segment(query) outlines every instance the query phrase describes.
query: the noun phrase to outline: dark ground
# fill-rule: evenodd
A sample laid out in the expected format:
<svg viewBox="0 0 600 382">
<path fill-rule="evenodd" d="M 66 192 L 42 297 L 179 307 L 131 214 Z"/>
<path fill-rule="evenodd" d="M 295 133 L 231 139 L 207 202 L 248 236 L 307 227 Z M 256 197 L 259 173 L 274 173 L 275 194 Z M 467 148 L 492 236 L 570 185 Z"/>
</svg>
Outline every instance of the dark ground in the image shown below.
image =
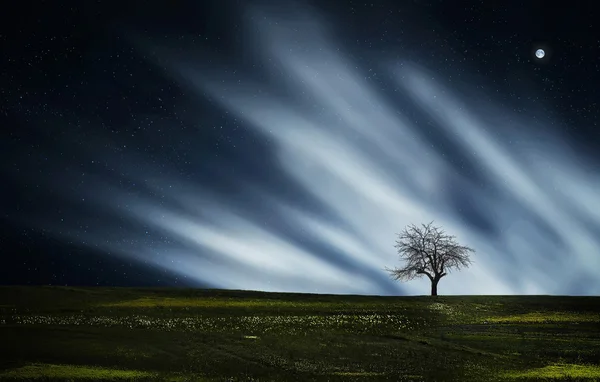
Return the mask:
<svg viewBox="0 0 600 382">
<path fill-rule="evenodd" d="M 42 380 L 46 381 L 89 380 L 248 381 L 469 381 L 516 380 L 591 381 L 600 380 L 600 297 L 526 296 L 485 296 L 389 297 L 291 294 L 215 290 L 46 287 L 0 287 L 0 380 Z"/>
</svg>

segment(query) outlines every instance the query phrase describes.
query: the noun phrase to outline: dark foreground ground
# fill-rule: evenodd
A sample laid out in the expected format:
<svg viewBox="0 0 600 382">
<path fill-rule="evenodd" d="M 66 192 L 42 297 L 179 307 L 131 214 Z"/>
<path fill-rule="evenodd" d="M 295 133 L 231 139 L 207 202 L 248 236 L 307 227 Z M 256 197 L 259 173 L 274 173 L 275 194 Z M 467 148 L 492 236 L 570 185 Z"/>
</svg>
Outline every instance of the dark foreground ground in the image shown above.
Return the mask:
<svg viewBox="0 0 600 382">
<path fill-rule="evenodd" d="M 511 296 L 383 297 L 286 294 L 212 290 L 40 287 L 0 287 L 0 381 L 21 380 L 64 381 L 68 380 L 205 381 L 481 381 L 505 380 L 600 381 L 600 297 Z"/>
</svg>

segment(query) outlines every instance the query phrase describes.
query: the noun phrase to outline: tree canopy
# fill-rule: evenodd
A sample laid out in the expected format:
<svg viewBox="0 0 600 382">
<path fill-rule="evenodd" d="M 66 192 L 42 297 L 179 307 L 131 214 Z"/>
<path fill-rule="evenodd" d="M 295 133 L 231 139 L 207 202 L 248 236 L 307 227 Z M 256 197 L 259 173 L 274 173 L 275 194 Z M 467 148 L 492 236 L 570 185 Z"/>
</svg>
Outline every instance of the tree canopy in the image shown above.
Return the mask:
<svg viewBox="0 0 600 382">
<path fill-rule="evenodd" d="M 428 277 L 432 284 L 432 295 L 437 295 L 437 285 L 440 280 L 454 269 L 459 270 L 467 267 L 472 263 L 469 254 L 475 250 L 457 243 L 455 236 L 446 234 L 444 230 L 430 222 L 421 226 L 409 225 L 398 235 L 395 246 L 401 259 L 404 263 L 404 267 L 391 269 L 385 267 L 393 279 L 401 281 L 408 281 L 424 275 Z"/>
</svg>

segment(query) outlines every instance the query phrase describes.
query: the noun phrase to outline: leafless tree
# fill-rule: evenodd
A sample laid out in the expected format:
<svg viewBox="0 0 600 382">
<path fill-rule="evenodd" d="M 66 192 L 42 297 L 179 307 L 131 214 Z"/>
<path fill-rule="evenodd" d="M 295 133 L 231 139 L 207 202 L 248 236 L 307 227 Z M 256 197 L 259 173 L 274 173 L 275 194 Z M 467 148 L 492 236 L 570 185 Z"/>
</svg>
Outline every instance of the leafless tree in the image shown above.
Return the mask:
<svg viewBox="0 0 600 382">
<path fill-rule="evenodd" d="M 394 280 L 407 281 L 426 275 L 431 281 L 431 295 L 436 296 L 438 282 L 453 269 L 460 269 L 468 266 L 472 263 L 469 257 L 470 252 L 476 252 L 468 247 L 459 245 L 456 241 L 454 236 L 448 235 L 440 228 L 435 226 L 431 222 L 420 226 L 412 225 L 407 226 L 398 236 L 395 247 L 398 251 L 401 260 L 405 261 L 404 267 L 391 269 L 385 268 Z"/>
</svg>

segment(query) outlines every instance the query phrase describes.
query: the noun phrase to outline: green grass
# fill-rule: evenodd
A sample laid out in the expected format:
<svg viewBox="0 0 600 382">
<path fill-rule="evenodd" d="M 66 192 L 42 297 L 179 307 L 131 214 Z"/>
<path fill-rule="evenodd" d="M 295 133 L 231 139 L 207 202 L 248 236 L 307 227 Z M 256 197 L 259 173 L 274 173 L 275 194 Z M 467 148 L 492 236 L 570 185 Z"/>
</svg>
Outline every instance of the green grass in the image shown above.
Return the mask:
<svg viewBox="0 0 600 382">
<path fill-rule="evenodd" d="M 598 366 L 570 365 L 572 364 L 558 364 L 554 365 L 550 365 L 540 368 L 522 371 L 514 371 L 506 373 L 506 377 L 513 379 L 542 378 L 551 379 L 572 378 L 585 378 L 593 380 L 600 380 L 600 367 Z"/>
<path fill-rule="evenodd" d="M 36 364 L 32 364 L 4 372 L 0 375 L 9 379 L 10 377 L 32 380 L 42 378 L 67 379 L 94 379 L 117 380 L 138 379 L 146 377 L 152 377 L 154 373 L 136 370 L 128 370 L 112 369 L 97 367 L 70 365 Z"/>
<path fill-rule="evenodd" d="M 531 296 L 446 296 L 390 297 L 293 294 L 219 290 L 37 287 L 0 287 L 0 380 L 15 381 L 423 381 L 600 381 L 600 297 Z"/>
<path fill-rule="evenodd" d="M 593 312 L 585 314 L 569 312 L 533 312 L 529 313 L 498 317 L 491 317 L 487 318 L 487 321 L 493 323 L 536 323 L 559 322 L 598 322 L 600 315 Z"/>
</svg>

